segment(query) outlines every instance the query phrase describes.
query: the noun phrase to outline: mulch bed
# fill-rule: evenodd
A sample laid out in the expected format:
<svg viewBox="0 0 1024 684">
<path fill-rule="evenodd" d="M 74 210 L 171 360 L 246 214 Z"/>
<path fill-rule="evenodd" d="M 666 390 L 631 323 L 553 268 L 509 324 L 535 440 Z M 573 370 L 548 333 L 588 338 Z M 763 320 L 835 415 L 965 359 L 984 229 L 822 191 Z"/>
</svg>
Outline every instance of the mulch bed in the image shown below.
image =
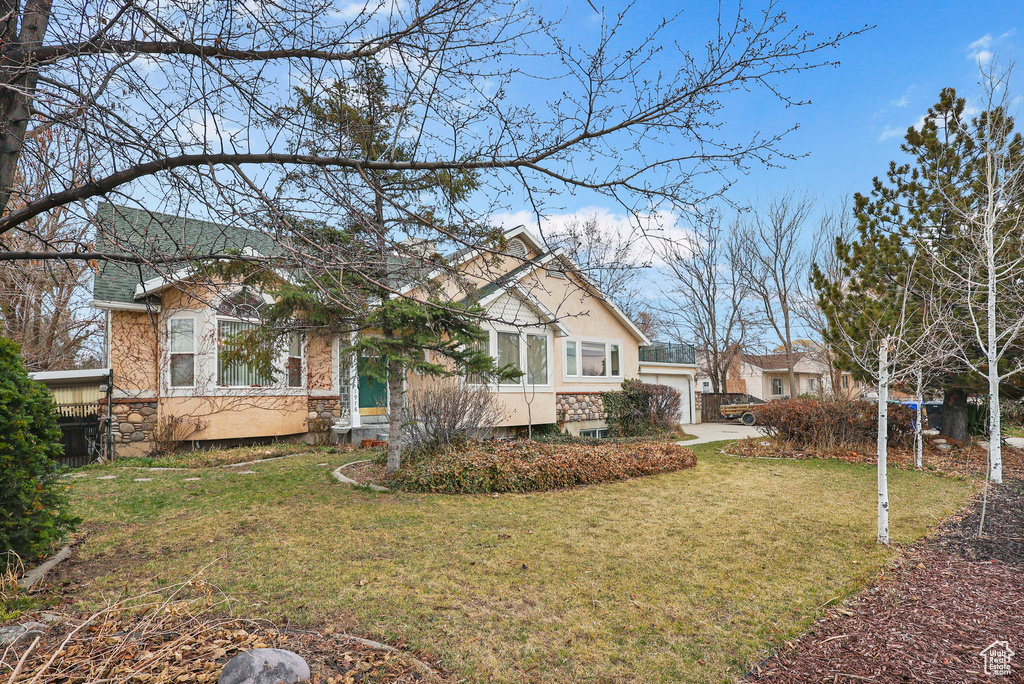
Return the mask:
<svg viewBox="0 0 1024 684">
<path fill-rule="evenodd" d="M 811 448 L 797 448 L 770 437 L 755 437 L 737 441 L 726 448 L 729 454 L 741 457 L 807 459 L 815 458 L 836 459 L 848 462 L 873 464 L 877 461 L 874 443 L 844 449 L 818 450 Z M 987 470 L 988 454 L 986 448 L 973 444 L 964 444 L 951 439 L 944 438 L 951 448 L 947 450 L 941 449 L 926 436 L 924 444 L 923 465 L 925 469 L 938 471 L 949 475 L 985 477 Z M 1024 450 L 1005 444 L 1002 448 L 1004 474 L 1009 477 L 1024 477 Z M 915 468 L 913 450 L 889 446 L 888 463 L 890 467 L 905 468 Z"/>
<path fill-rule="evenodd" d="M 388 484 L 385 480 L 385 463 L 376 459 L 374 460 L 349 466 L 343 468 L 341 472 L 351 479 L 362 484 L 374 484 L 386 486 Z"/>
<path fill-rule="evenodd" d="M 746 681 L 767 684 L 793 684 L 811 682 L 855 683 L 959 682 L 1024 682 L 1024 482 L 1012 481 L 991 488 L 985 520 L 985 537 L 977 538 L 981 504 L 980 496 L 973 501 L 964 514 L 945 523 L 935 536 L 911 548 L 877 580 L 873 586 L 841 607 L 831 609 L 812 629 L 751 670 Z M 981 651 L 997 640 L 1006 640 L 1018 654 L 1009 675 L 984 675 Z"/>
</svg>

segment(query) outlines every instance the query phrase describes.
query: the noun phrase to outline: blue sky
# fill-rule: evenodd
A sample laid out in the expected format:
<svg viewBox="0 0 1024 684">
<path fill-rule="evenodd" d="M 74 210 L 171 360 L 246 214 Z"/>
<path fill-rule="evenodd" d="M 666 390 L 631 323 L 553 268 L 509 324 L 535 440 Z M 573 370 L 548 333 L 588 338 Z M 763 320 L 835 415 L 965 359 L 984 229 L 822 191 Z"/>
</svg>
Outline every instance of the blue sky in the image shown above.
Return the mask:
<svg viewBox="0 0 1024 684">
<path fill-rule="evenodd" d="M 890 160 L 901 158 L 899 147 L 907 127 L 918 121 L 936 100 L 942 87 L 952 86 L 969 98 L 977 91 L 978 57 L 1014 58 L 1014 47 L 1024 38 L 1024 2 L 888 2 L 874 1 L 841 3 L 803 2 L 786 3 L 787 12 L 801 25 L 821 35 L 872 23 L 876 28 L 848 40 L 836 52 L 842 66 L 804 74 L 793 81 L 790 92 L 812 101 L 810 105 L 780 113 L 779 123 L 799 122 L 802 127 L 787 140 L 791 151 L 809 153 L 809 157 L 790 163 L 787 169 L 754 172 L 740 184 L 745 193 L 774 192 L 790 187 L 828 194 L 870 190 L 871 177 L 883 174 Z"/>
<path fill-rule="evenodd" d="M 1024 47 L 1024 2 L 886 2 L 879 0 L 847 2 L 780 1 L 791 22 L 822 37 L 875 24 L 867 33 L 849 38 L 825 57 L 842 61 L 838 68 L 827 67 L 788 77 L 783 81 L 785 92 L 797 99 L 812 101 L 809 105 L 784 109 L 757 95 L 737 99 L 726 112 L 726 123 L 732 130 L 782 130 L 798 123 L 801 128 L 788 136 L 783 147 L 792 154 L 807 154 L 779 169 L 753 168 L 748 175 L 739 177 L 729 196 L 738 203 L 787 190 L 807 190 L 830 202 L 855 192 L 868 192 L 873 176 L 884 174 L 890 160 L 902 160 L 899 147 L 907 127 L 920 120 L 944 86 L 952 86 L 970 99 L 977 90 L 978 58 L 1013 59 L 1017 45 Z M 681 8 L 684 14 L 667 36 L 692 49 L 713 30 L 715 3 L 675 3 L 647 1 L 636 6 L 638 24 L 652 25 L 660 18 Z M 572 1 L 566 16 L 568 24 L 583 28 L 594 23 L 596 14 L 585 1 Z M 582 195 L 565 203 L 565 212 L 606 208 L 610 218 L 618 211 L 606 201 Z M 612 13 L 621 3 L 598 3 L 593 4 Z M 521 220 L 524 214 L 512 214 L 502 222 Z M 748 11 L 764 6 L 749 4 Z"/>
</svg>

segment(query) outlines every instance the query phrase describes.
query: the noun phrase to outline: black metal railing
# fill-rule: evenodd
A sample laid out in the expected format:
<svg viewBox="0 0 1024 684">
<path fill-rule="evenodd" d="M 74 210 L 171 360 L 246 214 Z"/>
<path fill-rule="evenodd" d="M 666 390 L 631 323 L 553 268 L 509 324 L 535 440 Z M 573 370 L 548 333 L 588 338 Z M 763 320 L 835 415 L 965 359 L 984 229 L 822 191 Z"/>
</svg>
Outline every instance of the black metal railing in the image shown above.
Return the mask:
<svg viewBox="0 0 1024 684">
<path fill-rule="evenodd" d="M 640 347 L 639 352 L 639 361 L 644 362 L 659 363 L 682 364 L 691 365 L 695 364 L 695 350 L 693 344 L 667 343 L 646 347 Z"/>
</svg>

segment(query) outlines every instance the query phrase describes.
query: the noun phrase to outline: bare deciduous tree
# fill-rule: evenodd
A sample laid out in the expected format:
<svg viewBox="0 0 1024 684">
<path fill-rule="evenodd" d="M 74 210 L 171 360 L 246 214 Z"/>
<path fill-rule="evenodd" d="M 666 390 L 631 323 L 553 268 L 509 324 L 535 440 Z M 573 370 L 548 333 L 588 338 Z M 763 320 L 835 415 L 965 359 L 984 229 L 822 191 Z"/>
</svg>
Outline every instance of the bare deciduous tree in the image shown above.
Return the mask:
<svg viewBox="0 0 1024 684">
<path fill-rule="evenodd" d="M 809 298 L 806 292 L 810 261 L 802 243 L 805 224 L 813 211 L 814 203 L 810 196 L 787 193 L 773 198 L 753 209 L 748 217 L 743 220 L 740 232 L 743 250 L 742 271 L 748 289 L 760 308 L 760 314 L 782 343 L 786 355 L 790 397 L 796 396 L 796 384 L 794 348 L 794 331 L 800 305 Z"/>
<path fill-rule="evenodd" d="M 816 232 L 813 238 L 809 261 L 830 281 L 841 287 L 844 280 L 843 263 L 837 256 L 836 248 L 837 240 L 847 242 L 853 237 L 852 214 L 845 202 L 824 209 Z M 844 396 L 844 390 L 842 386 L 843 372 L 836 364 L 836 356 L 830 345 L 826 342 L 829 322 L 814 291 L 800 289 L 800 298 L 795 308 L 796 317 L 805 329 L 821 342 L 810 346 L 810 354 L 827 368 L 829 386 L 832 396 Z"/>
<path fill-rule="evenodd" d="M 650 299 L 646 294 L 645 269 L 650 268 L 650 259 L 645 257 L 641 247 L 646 243 L 635 234 L 620 235 L 611 228 L 602 224 L 596 214 L 585 218 L 575 217 L 569 220 L 563 229 L 552 232 L 545 237 L 551 247 L 564 249 L 567 255 L 597 286 L 600 290 L 650 337 L 655 335 L 659 322 Z"/>
<path fill-rule="evenodd" d="M 83 261 L 58 262 L 43 260 L 0 262 L 0 324 L 3 336 L 13 339 L 20 346 L 22 358 L 30 371 L 63 370 L 97 362 L 100 351 L 95 344 L 95 335 L 98 330 L 99 313 L 89 305 L 90 263 Z M 0 237 L 0 248 L 28 252 L 64 249 L 87 242 L 92 232 L 92 225 L 62 207 L 46 215 L 35 217 L 12 232 Z M 42 134 L 37 142 L 48 164 L 24 164 L 14 178 L 19 204 L 24 196 L 43 196 L 52 190 L 50 165 L 59 159 L 61 142 L 49 134 Z"/>
<path fill-rule="evenodd" d="M 363 187 L 390 172 L 483 173 L 480 198 L 527 197 L 540 212 L 547 195 L 576 189 L 602 194 L 631 210 L 696 203 L 719 192 L 721 187 L 701 187 L 700 178 L 787 156 L 779 146 L 785 131 L 733 140 L 717 133 L 727 95 L 761 87 L 791 106 L 780 87 L 784 77 L 830 62 L 818 55 L 850 34 L 819 40 L 791 25 L 773 1 L 758 12 L 722 8 L 717 29 L 700 48 L 665 59 L 667 21 L 639 30 L 628 11 L 603 22 L 585 46 L 576 45 L 535 6 L 513 0 L 442 0 L 387 2 L 229 0 L 215 4 L 176 0 L 140 3 L 43 0 L 3 5 L 0 107 L 0 235 L 59 208 L 88 214 L 95 198 L 265 228 L 267 214 L 278 218 L 284 209 L 311 219 L 353 215 L 348 185 Z M 357 149 L 318 149 L 321 130 L 298 103 L 352 77 L 356 62 L 367 57 L 383 63 L 401 122 L 388 146 L 369 157 Z M 75 178 L 67 166 L 53 166 L 54 190 L 42 196 L 18 195 L 14 178 L 23 159 L 40 157 L 37 140 L 47 131 L 59 132 L 85 176 Z M 115 248 L 103 253 L 82 244 L 34 255 L 30 250 L 6 250 L 0 258 L 112 258 L 153 264 L 198 257 Z M 553 81 L 561 95 L 543 104 L 525 104 L 510 92 Z M 327 175 L 314 187 L 283 189 L 281 179 L 296 169 L 319 169 Z M 385 203 L 414 222 L 430 224 L 415 201 L 384 196 Z M 462 219 L 465 226 L 495 208 L 484 205 Z M 460 233 L 441 230 L 432 237 L 458 243 Z M 622 44 L 629 28 L 643 38 Z"/>
<path fill-rule="evenodd" d="M 895 384 L 913 382 L 922 368 L 934 373 L 950 367 L 952 341 L 942 330 L 948 311 L 922 310 L 917 306 L 920 295 L 915 289 L 923 263 L 915 258 L 895 286 L 896 292 L 890 292 L 884 297 L 874 297 L 867 293 L 859 299 L 862 305 L 858 316 L 840 320 L 830 328 L 830 339 L 839 346 L 844 357 L 859 368 L 862 374 L 872 379 L 878 389 L 877 467 L 878 523 L 877 538 L 879 543 L 888 544 L 890 503 L 888 493 L 887 465 L 888 447 L 888 405 L 890 388 Z"/>
<path fill-rule="evenodd" d="M 663 312 L 664 318 L 681 333 L 677 336 L 695 341 L 702 373 L 711 378 L 713 392 L 725 392 L 729 368 L 733 361 L 760 331 L 760 323 L 749 305 L 751 292 L 744 276 L 741 261 L 744 253 L 735 223 L 723 228 L 721 214 L 714 213 L 699 218 L 683 238 L 664 245 L 661 255 L 666 276 L 663 291 L 667 304 Z"/>
</svg>

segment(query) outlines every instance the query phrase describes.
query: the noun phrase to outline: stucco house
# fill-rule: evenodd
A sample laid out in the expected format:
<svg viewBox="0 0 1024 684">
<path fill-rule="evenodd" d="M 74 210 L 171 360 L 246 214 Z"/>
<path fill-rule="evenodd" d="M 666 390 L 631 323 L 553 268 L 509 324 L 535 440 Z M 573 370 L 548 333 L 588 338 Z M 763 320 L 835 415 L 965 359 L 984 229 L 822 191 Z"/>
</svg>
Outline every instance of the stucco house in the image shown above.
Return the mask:
<svg viewBox="0 0 1024 684">
<path fill-rule="evenodd" d="M 167 275 L 139 265 L 111 261 L 102 263 L 95 276 L 93 305 L 105 312 L 105 354 L 113 379 L 113 432 L 119 455 L 146 453 L 156 440 L 206 442 L 268 438 L 303 438 L 330 433 L 343 441 L 383 431 L 387 387 L 361 371 L 359 360 L 343 353 L 346 341 L 318 336 L 294 337 L 280 355 L 278 377 L 271 382 L 243 364 L 224 360 L 224 338 L 258 322 L 259 301 L 244 300 L 238 286 L 190 283 L 188 271 Z M 617 389 L 624 379 L 637 378 L 671 384 L 684 394 L 680 422 L 693 422 L 696 367 L 691 346 L 657 347 L 578 270 L 561 250 L 549 250 L 524 227 L 507 232 L 507 254 L 497 265 L 492 255 L 470 249 L 459 253 L 460 285 L 471 290 L 449 292 L 449 297 L 471 296 L 501 323 L 488 323 L 488 350 L 502 364 L 515 364 L 525 373 L 519 381 L 489 385 L 505 415 L 502 429 L 509 432 L 526 425 L 558 424 L 573 434 L 600 436 L 606 425 L 599 393 Z M 262 254 L 273 248 L 265 235 L 241 228 L 105 204 L 98 209 L 100 232 L 97 249 L 108 250 L 138 240 L 170 250 L 185 247 L 209 254 L 228 248 Z M 405 387 L 415 391 L 425 380 L 410 374 Z"/>
<path fill-rule="evenodd" d="M 729 367 L 726 392 L 747 394 L 765 401 L 799 396 L 803 394 L 818 395 L 831 395 L 832 391 L 830 371 L 826 363 L 815 354 L 803 351 L 793 353 L 796 386 L 791 389 L 788 373 L 788 361 L 785 353 L 761 354 L 738 354 Z M 850 373 L 843 371 L 839 378 L 840 394 L 848 398 L 860 398 L 863 390 L 863 385 L 853 379 Z M 712 392 L 711 380 L 701 375 L 698 379 L 700 392 Z"/>
</svg>

